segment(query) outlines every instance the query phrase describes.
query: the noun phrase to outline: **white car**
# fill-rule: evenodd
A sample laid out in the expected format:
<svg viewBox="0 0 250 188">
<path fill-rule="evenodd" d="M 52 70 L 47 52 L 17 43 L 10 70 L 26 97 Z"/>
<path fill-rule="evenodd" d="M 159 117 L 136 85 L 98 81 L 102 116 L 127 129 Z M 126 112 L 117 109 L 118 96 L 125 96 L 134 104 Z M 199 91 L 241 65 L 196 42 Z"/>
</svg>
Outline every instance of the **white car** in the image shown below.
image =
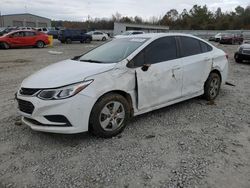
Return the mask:
<svg viewBox="0 0 250 188">
<path fill-rule="evenodd" d="M 120 35 L 118 35 L 114 36 L 115 39 L 120 38 L 124 38 L 131 35 L 145 34 L 145 32 L 143 31 L 135 31 L 129 30 L 131 31 L 127 31 L 123 33 Z"/>
<path fill-rule="evenodd" d="M 92 40 L 105 41 L 110 38 L 109 37 L 106 33 L 105 33 L 98 31 L 93 31 L 86 33 L 92 36 Z"/>
<path fill-rule="evenodd" d="M 49 32 L 49 29 L 45 27 L 39 27 L 41 28 L 36 28 L 36 30 L 40 32 L 47 33 Z"/>
<path fill-rule="evenodd" d="M 227 55 L 221 50 L 213 46 L 206 41 L 190 35 L 180 34 L 161 34 L 147 34 L 130 36 L 125 38 L 110 41 L 80 56 L 57 63 L 51 65 L 39 71 L 27 78 L 23 81 L 20 88 L 17 93 L 17 98 L 19 109 L 19 113 L 23 116 L 22 121 L 33 129 L 39 131 L 58 133 L 76 133 L 90 131 L 101 137 L 111 137 L 120 133 L 125 127 L 129 118 L 135 116 L 195 97 L 202 95 L 208 100 L 214 100 L 217 96 L 219 92 L 221 84 L 224 84 L 227 78 L 228 68 L 228 62 Z"/>
<path fill-rule="evenodd" d="M 219 33 L 215 35 L 215 42 L 219 42 L 221 39 L 223 34 L 221 33 Z"/>
</svg>

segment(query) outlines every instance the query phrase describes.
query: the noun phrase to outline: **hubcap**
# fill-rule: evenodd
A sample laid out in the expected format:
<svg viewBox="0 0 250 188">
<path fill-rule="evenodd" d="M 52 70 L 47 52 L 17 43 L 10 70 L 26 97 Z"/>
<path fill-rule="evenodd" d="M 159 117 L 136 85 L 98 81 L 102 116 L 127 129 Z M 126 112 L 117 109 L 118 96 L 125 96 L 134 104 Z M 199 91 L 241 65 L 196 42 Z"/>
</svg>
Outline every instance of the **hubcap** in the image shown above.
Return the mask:
<svg viewBox="0 0 250 188">
<path fill-rule="evenodd" d="M 217 78 L 213 78 L 210 84 L 210 94 L 212 98 L 216 97 L 217 94 L 219 90 L 219 79 Z"/>
<path fill-rule="evenodd" d="M 123 104 L 117 101 L 111 101 L 103 107 L 99 116 L 99 122 L 102 128 L 106 131 L 113 131 L 117 129 L 121 126 L 124 121 L 125 117 L 125 112 Z"/>
<path fill-rule="evenodd" d="M 43 47 L 43 43 L 42 42 L 38 42 L 38 46 L 39 48 Z"/>
</svg>

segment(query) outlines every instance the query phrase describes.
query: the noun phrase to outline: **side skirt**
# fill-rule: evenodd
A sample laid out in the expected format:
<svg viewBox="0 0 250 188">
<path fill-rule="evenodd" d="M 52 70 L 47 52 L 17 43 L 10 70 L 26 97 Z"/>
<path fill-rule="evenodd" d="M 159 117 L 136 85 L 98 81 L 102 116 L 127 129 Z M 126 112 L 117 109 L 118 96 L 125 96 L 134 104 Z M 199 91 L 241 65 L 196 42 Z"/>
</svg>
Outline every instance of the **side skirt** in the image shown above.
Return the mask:
<svg viewBox="0 0 250 188">
<path fill-rule="evenodd" d="M 185 96 L 181 98 L 179 98 L 175 100 L 159 105 L 154 107 L 143 109 L 134 113 L 134 116 L 140 115 L 151 111 L 159 109 L 165 107 L 181 102 L 192 98 L 197 97 L 203 94 L 204 94 L 204 90 L 200 90 L 202 91 L 197 92 L 192 95 Z"/>
</svg>

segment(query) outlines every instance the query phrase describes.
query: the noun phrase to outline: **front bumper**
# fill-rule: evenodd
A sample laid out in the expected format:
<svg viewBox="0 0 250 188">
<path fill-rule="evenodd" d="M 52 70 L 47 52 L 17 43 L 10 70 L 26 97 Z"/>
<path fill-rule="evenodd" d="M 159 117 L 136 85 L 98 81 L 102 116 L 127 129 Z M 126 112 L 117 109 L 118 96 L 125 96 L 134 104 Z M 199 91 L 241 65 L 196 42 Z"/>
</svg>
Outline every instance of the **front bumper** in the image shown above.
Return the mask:
<svg viewBox="0 0 250 188">
<path fill-rule="evenodd" d="M 237 52 L 236 52 L 234 56 L 235 58 L 236 60 L 236 58 L 240 60 L 250 60 L 250 54 L 248 55 L 249 54 L 244 54 Z"/>
<path fill-rule="evenodd" d="M 26 113 L 20 108 L 18 112 L 21 114 L 23 122 L 34 130 L 39 131 L 55 133 L 70 134 L 84 132 L 88 131 L 89 123 L 89 117 L 93 106 L 95 102 L 95 99 L 84 95 L 80 93 L 70 98 L 61 100 L 42 100 L 34 96 L 28 96 L 17 95 L 17 100 L 21 100 L 26 101 L 33 104 L 34 110 L 30 113 Z M 56 122 L 56 120 L 50 121 L 54 118 L 47 118 L 49 117 L 64 117 L 64 120 L 68 122 L 66 123 L 60 120 Z"/>
</svg>

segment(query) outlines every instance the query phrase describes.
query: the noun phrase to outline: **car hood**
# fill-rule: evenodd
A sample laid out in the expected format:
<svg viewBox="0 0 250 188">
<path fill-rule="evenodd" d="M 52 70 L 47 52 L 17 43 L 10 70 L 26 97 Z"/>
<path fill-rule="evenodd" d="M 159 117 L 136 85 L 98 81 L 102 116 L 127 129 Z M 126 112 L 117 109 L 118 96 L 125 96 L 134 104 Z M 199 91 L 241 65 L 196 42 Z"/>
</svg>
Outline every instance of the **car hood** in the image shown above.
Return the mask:
<svg viewBox="0 0 250 188">
<path fill-rule="evenodd" d="M 96 63 L 82 62 L 71 60 L 65 60 L 60 62 L 56 63 L 44 68 L 37 72 L 27 78 L 22 82 L 21 87 L 28 88 L 54 88 L 67 85 L 78 82 L 82 81 L 86 78 L 93 75 L 99 74 L 106 71 L 110 70 L 114 68 L 115 64 L 100 64 Z"/>
<path fill-rule="evenodd" d="M 240 46 L 241 48 L 246 49 L 250 49 L 250 44 L 244 44 Z"/>
</svg>

